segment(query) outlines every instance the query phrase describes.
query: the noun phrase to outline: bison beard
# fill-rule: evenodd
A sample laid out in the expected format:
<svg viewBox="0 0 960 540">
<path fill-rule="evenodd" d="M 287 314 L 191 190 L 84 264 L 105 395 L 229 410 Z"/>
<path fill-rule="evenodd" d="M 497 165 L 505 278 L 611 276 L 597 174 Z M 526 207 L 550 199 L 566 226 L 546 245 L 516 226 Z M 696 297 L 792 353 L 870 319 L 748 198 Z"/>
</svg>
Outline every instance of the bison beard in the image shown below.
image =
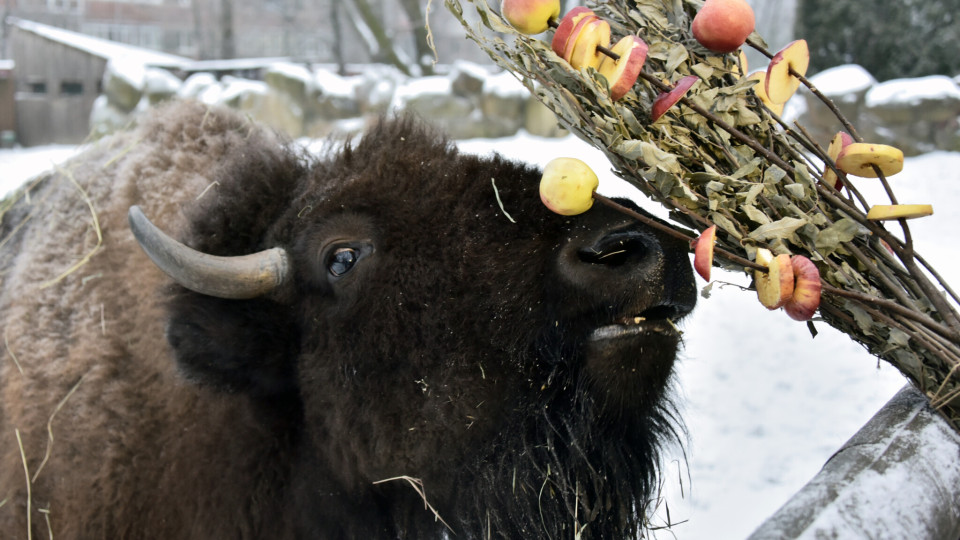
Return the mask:
<svg viewBox="0 0 960 540">
<path fill-rule="evenodd" d="M 549 213 L 538 200 L 538 170 L 496 157 L 482 159 L 460 154 L 443 138 L 410 118 L 383 122 L 360 141 L 322 159 L 309 157 L 237 114 L 188 102 L 167 108 L 143 122 L 137 133 L 117 135 L 65 166 L 98 209 L 104 245 L 81 269 L 48 287 L 39 288 L 90 245 L 89 208 L 66 178 L 52 174 L 3 215 L 0 299 L 3 332 L 24 366 L 23 375 L 2 363 L 1 484 L 12 493 L 0 513 L 0 530 L 24 530 L 30 498 L 50 510 L 53 535 L 59 538 L 439 538 L 629 538 L 641 536 L 655 490 L 661 444 L 678 442 L 681 429 L 668 393 L 680 337 L 673 324 L 692 309 L 696 295 L 685 246 L 602 207 L 572 219 Z M 231 299 L 197 292 L 193 281 L 167 278 L 145 257 L 125 226 L 128 207 L 141 204 L 147 217 L 200 253 L 228 257 L 278 249 L 289 268 L 269 293 Z M 22 432 L 26 464 L 45 463 L 28 496 L 21 483 L 24 464 L 13 429 Z M 56 436 L 46 459 L 47 422 L 68 390 L 71 398 L 57 408 Z M 402 476 L 420 480 L 435 515 Z M 34 505 L 33 535 L 48 534 Z M 501 215 L 497 196 L 518 220 L 512 224 Z"/>
</svg>

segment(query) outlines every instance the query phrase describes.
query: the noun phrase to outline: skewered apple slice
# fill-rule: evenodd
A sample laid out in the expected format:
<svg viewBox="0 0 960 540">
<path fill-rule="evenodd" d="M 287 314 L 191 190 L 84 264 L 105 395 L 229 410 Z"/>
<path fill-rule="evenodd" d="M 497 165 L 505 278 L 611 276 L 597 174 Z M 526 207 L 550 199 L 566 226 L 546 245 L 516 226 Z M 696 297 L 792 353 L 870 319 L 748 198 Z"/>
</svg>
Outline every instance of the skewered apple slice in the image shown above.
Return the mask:
<svg viewBox="0 0 960 540">
<path fill-rule="evenodd" d="M 660 93 L 654 101 L 652 105 L 651 118 L 653 122 L 657 121 L 669 108 L 682 99 L 687 92 L 699 79 L 697 76 L 689 75 L 680 79 L 672 90 Z"/>
<path fill-rule="evenodd" d="M 795 255 L 790 258 L 794 280 L 793 294 L 783 305 L 784 309 L 789 316 L 795 320 L 804 321 L 811 319 L 818 308 L 820 304 L 822 289 L 819 270 L 809 258 L 801 255 Z"/>
<path fill-rule="evenodd" d="M 596 16 L 590 9 L 583 6 L 577 6 L 572 9 L 562 18 L 557 27 L 551 42 L 551 47 L 558 56 L 564 57 L 564 52 L 567 41 L 573 34 L 573 32 L 579 22 L 585 17 L 589 15 Z"/>
<path fill-rule="evenodd" d="M 586 163 L 576 158 L 561 157 L 552 160 L 544 167 L 539 188 L 541 199 L 545 206 L 553 212 L 563 215 L 575 215 L 585 212 L 593 206 L 593 194 L 599 184 L 598 177 Z"/>
<path fill-rule="evenodd" d="M 845 148 L 849 145 L 854 143 L 853 138 L 845 132 L 841 131 L 833 138 L 828 148 L 828 157 L 835 163 L 841 152 Z M 824 184 L 833 185 L 835 189 L 840 190 L 842 187 L 842 182 L 834 171 L 829 167 L 825 167 L 823 178 Z"/>
<path fill-rule="evenodd" d="M 691 242 L 694 252 L 694 269 L 705 281 L 709 282 L 710 278 L 714 255 L 714 248 L 716 240 L 716 225 L 712 225 L 704 230 L 699 237 Z"/>
<path fill-rule="evenodd" d="M 836 160 L 836 164 L 839 169 L 848 174 L 861 177 L 874 178 L 878 177 L 877 170 L 873 167 L 876 166 L 884 176 L 891 176 L 903 170 L 904 156 L 902 151 L 894 147 L 882 144 L 864 143 L 851 143 L 842 150 Z"/>
<path fill-rule="evenodd" d="M 774 103 L 786 103 L 799 87 L 801 81 L 791 73 L 791 69 L 800 75 L 805 75 L 809 64 L 809 49 L 806 41 L 802 39 L 792 42 L 775 54 L 768 65 L 765 86 L 765 91 L 769 99 Z"/>
<path fill-rule="evenodd" d="M 572 30 L 565 42 L 561 57 L 565 59 L 569 63 L 573 54 L 574 48 L 579 37 L 584 28 L 592 22 L 600 19 L 591 12 L 578 20 Z"/>
<path fill-rule="evenodd" d="M 752 73 L 748 77 L 749 80 L 755 80 L 759 82 L 752 87 L 754 91 L 763 104 L 775 114 L 779 116 L 783 113 L 784 107 L 784 103 L 773 103 L 766 94 L 765 85 L 766 87 L 766 72 L 762 71 L 757 71 Z"/>
<path fill-rule="evenodd" d="M 928 216 L 933 214 L 932 204 L 898 204 L 896 205 L 875 205 L 870 208 L 867 215 L 867 219 L 876 221 L 898 219 L 908 219 Z"/>
<path fill-rule="evenodd" d="M 637 36 L 629 35 L 623 38 L 613 47 L 612 52 L 619 56 L 618 61 L 610 57 L 603 57 L 598 70 L 606 79 L 609 86 L 611 99 L 618 100 L 628 93 L 635 83 L 642 69 L 646 59 L 648 48 L 647 44 Z"/>
<path fill-rule="evenodd" d="M 577 36 L 569 62 L 573 68 L 578 70 L 587 67 L 598 68 L 604 56 L 598 49 L 598 45 L 606 48 L 610 46 L 611 30 L 609 23 L 601 19 L 591 21 L 583 27 Z"/>
<path fill-rule="evenodd" d="M 767 248 L 758 248 L 756 259 L 757 263 L 767 267 L 767 273 L 759 270 L 755 272 L 755 280 L 758 297 L 762 305 L 771 310 L 781 307 L 793 296 L 794 286 L 794 275 L 790 255 L 782 254 L 774 256 Z"/>
<path fill-rule="evenodd" d="M 501 4 L 501 12 L 504 18 L 515 28 L 522 33 L 530 35 L 542 33 L 548 29 L 550 21 L 558 17 L 561 9 L 560 0 L 503 0 Z"/>
</svg>

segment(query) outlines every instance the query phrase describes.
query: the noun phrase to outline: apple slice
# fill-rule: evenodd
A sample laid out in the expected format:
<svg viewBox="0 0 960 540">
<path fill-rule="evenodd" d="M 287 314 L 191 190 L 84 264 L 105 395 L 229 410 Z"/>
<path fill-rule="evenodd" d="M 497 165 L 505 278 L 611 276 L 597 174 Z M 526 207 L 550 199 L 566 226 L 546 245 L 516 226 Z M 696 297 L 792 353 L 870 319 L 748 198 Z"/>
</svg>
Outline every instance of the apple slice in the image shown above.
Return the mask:
<svg viewBox="0 0 960 540">
<path fill-rule="evenodd" d="M 753 90 L 766 107 L 772 112 L 778 116 L 782 115 L 784 108 L 784 103 L 772 103 L 766 93 L 765 87 L 766 85 L 766 71 L 757 71 L 752 73 L 748 76 L 748 80 L 755 80 L 759 82 L 753 86 Z"/>
<path fill-rule="evenodd" d="M 768 65 L 765 86 L 765 91 L 769 99 L 775 103 L 785 103 L 793 96 L 800 84 L 800 80 L 791 73 L 791 69 L 800 75 L 805 75 L 809 64 L 809 49 L 806 41 L 802 39 L 792 42 L 775 54 Z"/>
<path fill-rule="evenodd" d="M 767 267 L 766 273 L 759 270 L 755 272 L 756 289 L 761 304 L 771 310 L 781 307 L 792 297 L 794 288 L 794 275 L 790 256 L 785 254 L 773 255 L 767 248 L 758 248 L 756 262 Z"/>
<path fill-rule="evenodd" d="M 508 22 L 521 33 L 531 35 L 542 33 L 548 29 L 550 21 L 558 17 L 561 9 L 560 0 L 502 0 L 501 7 L 501 13 Z"/>
<path fill-rule="evenodd" d="M 569 64 L 575 46 L 580 34 L 587 25 L 594 21 L 599 20 L 599 17 L 591 12 L 583 17 L 577 22 L 566 41 L 564 47 L 562 56 Z"/>
<path fill-rule="evenodd" d="M 716 225 L 712 225 L 704 230 L 698 238 L 691 241 L 691 246 L 694 250 L 694 269 L 705 281 L 709 282 L 713 263 L 714 253 L 714 248 L 716 240 Z"/>
<path fill-rule="evenodd" d="M 828 148 L 828 156 L 835 164 L 842 150 L 854 142 L 853 138 L 845 132 L 839 131 L 832 140 Z M 835 189 L 840 190 L 842 187 L 842 182 L 834 171 L 829 167 L 825 167 L 823 178 L 824 183 L 828 185 L 833 185 Z"/>
<path fill-rule="evenodd" d="M 875 205 L 870 208 L 867 215 L 867 219 L 878 221 L 883 220 L 904 219 L 908 219 L 928 216 L 933 214 L 932 204 L 898 204 L 896 205 Z"/>
<path fill-rule="evenodd" d="M 646 59 L 648 48 L 647 44 L 640 38 L 634 35 L 628 35 L 623 38 L 613 47 L 612 52 L 619 56 L 618 60 L 608 57 L 603 58 L 598 69 L 600 73 L 606 78 L 609 86 L 611 99 L 618 100 L 628 93 L 635 83 L 642 69 Z"/>
<path fill-rule="evenodd" d="M 700 78 L 693 75 L 689 75 L 680 79 L 672 90 L 660 93 L 655 99 L 652 105 L 651 116 L 651 120 L 655 122 L 671 107 L 676 103 L 681 100 L 687 92 Z"/>
<path fill-rule="evenodd" d="M 754 29 L 755 21 L 754 11 L 745 0 L 706 0 L 703 6 L 694 17 L 691 28 L 692 34 L 699 43 L 713 52 L 724 53 L 732 52 L 740 48 Z"/>
<path fill-rule="evenodd" d="M 583 18 L 588 15 L 594 15 L 593 11 L 583 6 L 577 6 L 572 9 L 562 18 L 557 27 L 551 42 L 551 47 L 557 55 L 563 57 L 565 46 L 574 29 Z"/>
<path fill-rule="evenodd" d="M 795 320 L 802 321 L 810 320 L 820 305 L 822 289 L 819 270 L 809 258 L 801 255 L 795 255 L 790 258 L 794 280 L 793 294 L 783 305 L 784 309 L 789 316 Z"/>
<path fill-rule="evenodd" d="M 850 143 L 840 152 L 836 160 L 837 168 L 848 174 L 861 177 L 874 178 L 879 176 L 874 166 L 876 166 L 884 176 L 891 176 L 901 171 L 904 163 L 904 156 L 902 151 L 897 148 L 888 145 L 868 143 Z"/>
<path fill-rule="evenodd" d="M 577 70 L 588 67 L 598 68 L 604 57 L 598 50 L 598 46 L 610 47 L 611 28 L 608 22 L 599 18 L 592 21 L 583 27 L 576 37 L 576 41 L 569 62 L 573 68 Z"/>
<path fill-rule="evenodd" d="M 562 157 L 552 160 L 544 167 L 539 188 L 540 196 L 543 203 L 549 209 L 558 214 L 567 216 L 581 214 L 591 208 L 593 204 L 593 194 L 599 184 L 598 177 L 586 163 L 578 159 Z"/>
</svg>

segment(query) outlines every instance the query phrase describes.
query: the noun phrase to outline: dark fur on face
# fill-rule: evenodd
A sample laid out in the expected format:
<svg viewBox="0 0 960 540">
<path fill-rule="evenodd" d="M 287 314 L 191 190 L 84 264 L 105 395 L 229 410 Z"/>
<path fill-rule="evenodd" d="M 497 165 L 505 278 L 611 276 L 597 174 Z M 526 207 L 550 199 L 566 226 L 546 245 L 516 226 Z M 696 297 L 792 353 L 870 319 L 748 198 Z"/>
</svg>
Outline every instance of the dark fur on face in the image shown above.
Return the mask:
<svg viewBox="0 0 960 540">
<path fill-rule="evenodd" d="M 538 199 L 539 170 L 497 157 L 482 158 L 461 154 L 444 138 L 410 118 L 382 122 L 357 144 L 348 144 L 329 157 L 315 158 L 255 135 L 251 144 L 238 143 L 207 173 L 216 188 L 195 202 L 184 202 L 185 243 L 214 255 L 242 255 L 277 246 L 289 252 L 296 277 L 282 289 L 255 300 L 222 300 L 172 286 L 160 317 L 179 372 L 189 380 L 177 389 L 193 396 L 197 441 L 163 451 L 154 467 L 206 467 L 221 497 L 170 492 L 136 496 L 139 504 L 188 505 L 242 505 L 240 523 L 223 520 L 221 530 L 204 529 L 209 538 L 242 536 L 320 538 L 442 538 L 447 525 L 457 538 L 626 538 L 638 536 L 654 490 L 661 442 L 675 440 L 678 426 L 667 392 L 680 337 L 665 320 L 677 321 L 693 308 L 695 294 L 685 246 L 601 206 L 569 219 L 549 212 Z M 180 418 L 154 418 L 151 429 L 175 431 Z M 211 111 L 203 122 L 240 122 L 232 113 Z M 184 513 L 173 512 L 164 531 L 194 534 L 201 529 L 168 525 Z M 439 521 L 407 479 L 422 483 L 426 499 L 445 523 Z M 213 401 L 224 414 L 206 416 L 205 407 Z M 229 457 L 246 449 L 253 461 Z"/>
</svg>

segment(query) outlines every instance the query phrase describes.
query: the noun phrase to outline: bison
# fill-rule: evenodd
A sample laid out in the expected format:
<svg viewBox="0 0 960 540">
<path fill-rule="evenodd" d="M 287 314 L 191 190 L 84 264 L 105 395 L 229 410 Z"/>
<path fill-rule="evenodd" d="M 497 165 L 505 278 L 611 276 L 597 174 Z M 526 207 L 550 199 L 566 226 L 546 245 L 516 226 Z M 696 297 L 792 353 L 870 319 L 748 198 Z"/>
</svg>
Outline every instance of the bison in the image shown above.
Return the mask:
<svg viewBox="0 0 960 540">
<path fill-rule="evenodd" d="M 85 539 L 356 538 L 621 538 L 642 535 L 644 512 L 656 483 L 659 449 L 682 432 L 668 388 L 681 337 L 675 326 L 694 306 L 696 293 L 684 244 L 603 206 L 571 219 L 550 213 L 538 199 L 539 170 L 503 158 L 463 155 L 445 138 L 414 118 L 385 118 L 358 141 L 345 141 L 316 156 L 234 112 L 185 101 L 159 110 L 130 132 L 104 140 L 6 200 L 2 220 L 0 319 L 6 356 L 2 364 L 0 526 L 5 535 Z"/>
</svg>

